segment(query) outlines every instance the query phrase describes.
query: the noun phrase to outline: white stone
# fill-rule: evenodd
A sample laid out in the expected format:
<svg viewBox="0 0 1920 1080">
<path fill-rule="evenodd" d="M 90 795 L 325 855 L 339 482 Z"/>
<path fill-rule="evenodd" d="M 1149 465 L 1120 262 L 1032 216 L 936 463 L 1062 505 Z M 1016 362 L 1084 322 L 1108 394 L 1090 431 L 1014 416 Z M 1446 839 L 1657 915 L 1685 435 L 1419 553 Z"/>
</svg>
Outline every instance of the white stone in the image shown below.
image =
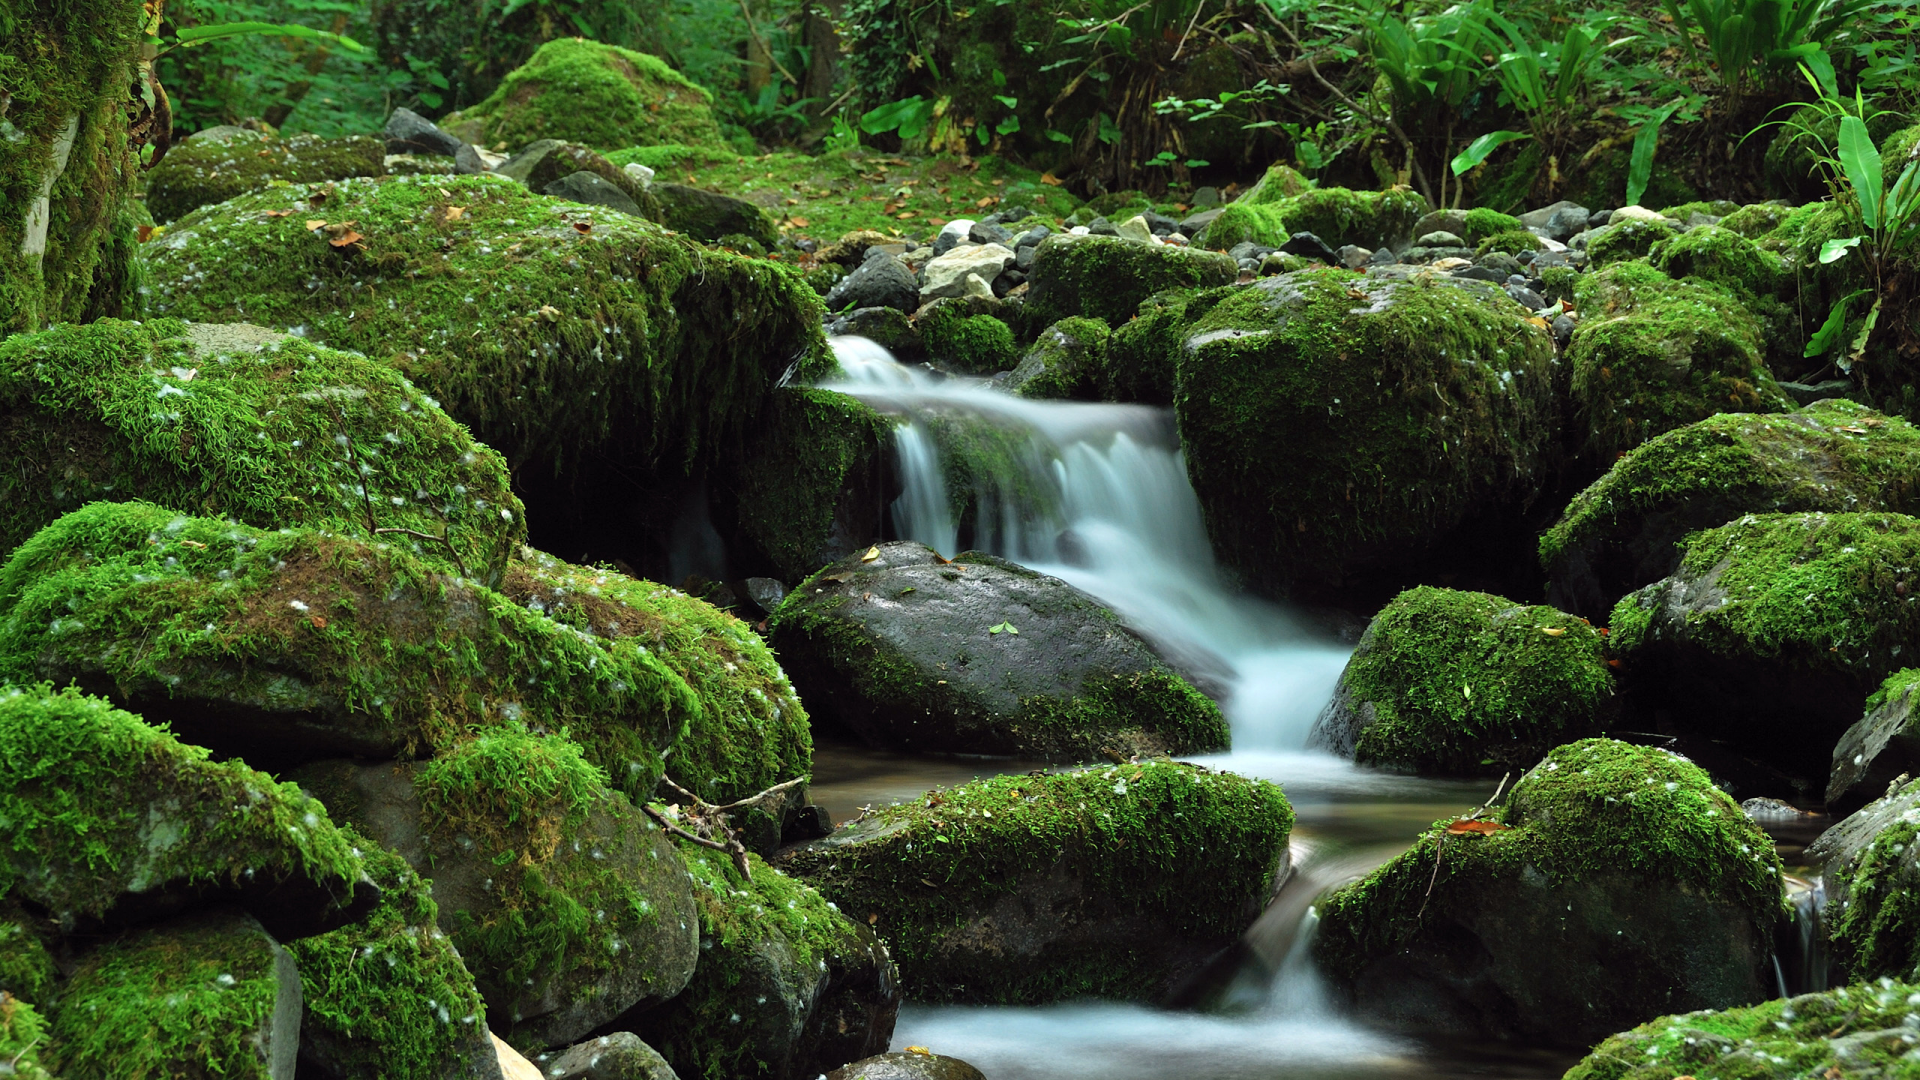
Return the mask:
<svg viewBox="0 0 1920 1080">
<path fill-rule="evenodd" d="M 1140 243 L 1154 244 L 1159 242 L 1143 215 L 1137 215 L 1115 226 L 1116 233 L 1120 238 Z"/>
<path fill-rule="evenodd" d="M 1002 245 L 992 244 L 959 246 L 928 262 L 924 269 L 920 294 L 922 302 L 936 298 L 967 295 L 967 276 L 976 274 L 988 287 L 1015 259 L 1015 253 Z"/>
<path fill-rule="evenodd" d="M 655 176 L 655 170 L 638 163 L 629 163 L 622 168 L 625 174 L 634 179 L 643 189 L 650 186 Z"/>
<path fill-rule="evenodd" d="M 989 298 L 993 297 L 993 290 L 990 284 L 977 273 L 969 273 L 966 276 L 964 283 L 964 295 L 971 297 L 982 297 Z"/>
<path fill-rule="evenodd" d="M 1656 212 L 1636 204 L 1614 210 L 1606 223 L 1610 225 L 1620 222 L 1632 220 L 1651 221 L 1672 224 L 1671 220 Z"/>
<path fill-rule="evenodd" d="M 950 221 L 940 229 L 939 236 L 953 236 L 958 244 L 968 243 L 970 232 L 976 221 L 971 219 L 955 219 Z"/>
</svg>

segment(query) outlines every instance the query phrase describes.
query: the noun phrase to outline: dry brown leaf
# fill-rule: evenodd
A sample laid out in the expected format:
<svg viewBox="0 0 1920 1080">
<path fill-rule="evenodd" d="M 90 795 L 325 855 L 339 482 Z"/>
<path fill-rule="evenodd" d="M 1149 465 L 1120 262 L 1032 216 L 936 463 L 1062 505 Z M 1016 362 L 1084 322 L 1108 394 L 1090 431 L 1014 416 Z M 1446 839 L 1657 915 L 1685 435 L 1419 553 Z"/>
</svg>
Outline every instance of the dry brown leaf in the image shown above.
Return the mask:
<svg viewBox="0 0 1920 1080">
<path fill-rule="evenodd" d="M 1050 172 L 1044 172 L 1040 178 L 1040 182 L 1046 185 L 1053 186 L 1062 186 L 1064 183 Z"/>
<path fill-rule="evenodd" d="M 365 238 L 356 231 L 349 229 L 339 235 L 331 237 L 328 242 L 332 247 L 341 248 L 356 244 Z"/>
<path fill-rule="evenodd" d="M 328 624 L 326 618 L 316 614 L 310 616 L 309 620 L 316 629 L 325 629 Z"/>
<path fill-rule="evenodd" d="M 289 216 L 294 212 L 290 209 L 283 209 L 281 210 L 270 210 L 264 211 L 264 216 L 271 218 L 277 218 Z"/>
<path fill-rule="evenodd" d="M 985 208 L 996 204 L 998 200 L 995 196 L 986 196 L 976 201 L 975 206 L 979 208 Z"/>
<path fill-rule="evenodd" d="M 142 224 L 137 227 L 137 241 L 144 244 L 149 241 L 154 233 L 156 227 L 152 225 Z"/>
<path fill-rule="evenodd" d="M 582 235 L 590 235 L 593 227 L 591 222 L 576 221 L 572 223 L 573 228 Z"/>
<path fill-rule="evenodd" d="M 1466 818 L 1460 818 L 1448 824 L 1446 832 L 1453 835 L 1474 834 L 1487 834 L 1508 830 L 1509 826 L 1498 822 Z"/>
<path fill-rule="evenodd" d="M 805 217 L 794 217 L 790 222 L 793 227 L 798 228 L 805 228 L 809 227 L 810 223 Z"/>
<path fill-rule="evenodd" d="M 446 207 L 444 216 L 446 221 L 456 221 L 461 220 L 464 216 L 467 208 L 463 206 L 451 206 Z"/>
<path fill-rule="evenodd" d="M 325 227 L 327 223 L 323 220 L 317 219 L 307 219 L 304 227 L 310 231 L 320 229 Z"/>
</svg>

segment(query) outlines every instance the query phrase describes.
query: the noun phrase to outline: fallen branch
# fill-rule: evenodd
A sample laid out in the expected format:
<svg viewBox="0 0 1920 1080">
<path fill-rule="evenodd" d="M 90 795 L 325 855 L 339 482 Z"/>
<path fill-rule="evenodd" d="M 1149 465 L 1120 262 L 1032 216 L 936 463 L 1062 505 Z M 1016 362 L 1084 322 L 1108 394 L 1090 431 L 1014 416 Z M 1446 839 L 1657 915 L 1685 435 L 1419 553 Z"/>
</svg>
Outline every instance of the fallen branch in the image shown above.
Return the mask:
<svg viewBox="0 0 1920 1080">
<path fill-rule="evenodd" d="M 746 850 L 727 818 L 734 811 L 762 808 L 763 803 L 809 781 L 811 776 L 803 776 L 775 785 L 752 796 L 722 805 L 712 804 L 663 774 L 662 781 L 680 797 L 679 805 L 687 806 L 686 817 L 689 824 L 707 836 L 690 831 L 650 805 L 645 807 L 647 813 L 672 834 L 710 849 L 729 853 L 744 880 L 751 880 L 751 872 Z"/>
</svg>

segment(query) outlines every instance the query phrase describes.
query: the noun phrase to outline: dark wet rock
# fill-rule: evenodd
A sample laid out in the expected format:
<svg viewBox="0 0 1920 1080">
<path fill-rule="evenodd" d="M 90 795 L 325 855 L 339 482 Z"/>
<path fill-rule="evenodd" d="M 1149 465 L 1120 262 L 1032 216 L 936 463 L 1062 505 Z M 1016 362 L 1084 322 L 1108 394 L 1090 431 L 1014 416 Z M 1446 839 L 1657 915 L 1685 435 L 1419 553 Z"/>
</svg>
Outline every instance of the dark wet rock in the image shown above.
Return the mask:
<svg viewBox="0 0 1920 1080">
<path fill-rule="evenodd" d="M 1469 266 L 1452 271 L 1452 276 L 1460 279 L 1481 281 L 1496 284 L 1504 284 L 1509 275 L 1497 268 L 1477 266 Z"/>
<path fill-rule="evenodd" d="M 1905 781 L 1836 824 L 1808 846 L 1804 858 L 1820 868 L 1826 899 L 1823 922 L 1835 982 L 1857 982 L 1883 978 L 1920 980 L 1920 782 Z"/>
<path fill-rule="evenodd" d="M 978 244 L 996 243 L 1011 247 L 1014 235 L 1002 225 L 996 222 L 976 222 L 969 230 L 967 238 L 972 242 Z"/>
<path fill-rule="evenodd" d="M 1537 311 L 1547 306 L 1545 299 L 1531 289 L 1521 285 L 1510 285 L 1505 289 L 1508 295 L 1523 307 L 1531 311 Z"/>
<path fill-rule="evenodd" d="M 1217 707 L 1163 661 L 1104 605 L 1066 583 L 983 553 L 966 553 L 949 562 L 921 544 L 894 541 L 831 565 L 796 587 L 772 619 L 772 638 L 789 673 L 814 709 L 873 743 L 921 750 L 1009 754 L 1084 761 L 1107 749 L 1185 753 L 1226 746 L 1229 734 Z"/>
<path fill-rule="evenodd" d="M 1781 390 L 1786 393 L 1798 404 L 1804 406 L 1830 399 L 1845 398 L 1854 387 L 1850 379 L 1834 379 L 1812 384 L 1787 381 L 1783 381 L 1778 384 Z"/>
<path fill-rule="evenodd" d="M 986 1080 L 985 1076 L 976 1068 L 962 1060 L 931 1053 L 904 1051 L 882 1054 L 845 1065 L 826 1074 L 825 1080 Z"/>
<path fill-rule="evenodd" d="M 870 248 L 861 263 L 827 292 L 825 301 L 828 308 L 837 311 L 851 307 L 856 310 L 877 307 L 893 308 L 905 313 L 913 313 L 920 305 L 919 283 L 912 272 L 903 261 L 876 247 Z"/>
<path fill-rule="evenodd" d="M 813 884 L 857 921 L 869 921 L 888 940 L 905 982 L 918 1000 L 1022 1005 L 1098 996 L 1157 1002 L 1235 939 L 1260 912 L 1284 873 L 1292 811 L 1276 785 L 1167 760 L 1052 774 L 1008 775 L 935 791 L 920 799 L 866 814 L 827 838 L 785 854 L 780 865 Z"/>
<path fill-rule="evenodd" d="M 1277 249 L 1284 253 L 1323 261 L 1331 265 L 1337 261 L 1337 253 L 1315 233 L 1301 231 L 1295 233 Z"/>
<path fill-rule="evenodd" d="M 546 185 L 542 190 L 547 195 L 586 205 L 602 206 L 637 216 L 645 216 L 642 208 L 627 192 L 598 174 L 587 171 L 579 171 L 567 175 Z"/>
<path fill-rule="evenodd" d="M 664 1058 L 632 1032 L 616 1032 L 582 1042 L 556 1053 L 539 1055 L 535 1060 L 547 1080 L 679 1080 L 678 1076 Z"/>
<path fill-rule="evenodd" d="M 484 173 L 491 173 L 499 162 L 490 158 L 486 153 L 474 146 L 463 143 L 454 154 L 456 173 L 460 175 L 476 175 Z"/>
<path fill-rule="evenodd" d="M 1450 833 L 1443 824 L 1424 834 L 1411 849 L 1365 878 L 1322 899 L 1314 956 L 1337 991 L 1368 1019 L 1389 1028 L 1438 1036 L 1496 1038 L 1579 1046 L 1666 1011 L 1738 1006 L 1765 999 L 1773 990 L 1773 931 L 1781 916 L 1780 864 L 1769 839 L 1698 767 L 1666 751 L 1595 738 L 1559 747 L 1515 784 L 1504 805 L 1483 816 L 1506 828 Z"/>
<path fill-rule="evenodd" d="M 649 189 L 659 202 L 658 221 L 670 228 L 704 241 L 716 241 L 729 236 L 745 236 L 770 249 L 778 242 L 778 231 L 772 218 L 756 204 L 733 196 L 676 183 L 654 183 Z"/>
<path fill-rule="evenodd" d="M 388 119 L 382 131 L 387 154 L 423 154 L 449 156 L 455 155 L 465 143 L 460 139 L 442 130 L 435 124 L 411 110 L 403 107 L 395 109 Z"/>
<path fill-rule="evenodd" d="M 553 194 L 549 187 L 579 172 L 592 174 L 625 193 L 638 209 L 629 212 L 623 205 L 613 207 L 626 212 L 657 219 L 659 212 L 648 189 L 598 153 L 584 146 L 555 139 L 541 139 L 529 144 L 493 170 L 518 181 L 532 191 Z"/>
<path fill-rule="evenodd" d="M 431 762 L 360 765 L 343 761 L 305 766 L 294 777 L 336 815 L 397 852 L 430 881 L 440 923 L 472 971 L 492 1028 L 516 1044 L 567 1045 L 639 1004 L 658 1004 L 680 992 L 693 974 L 698 947 L 693 898 L 676 849 L 661 829 L 619 794 L 605 788 L 600 775 L 565 738 L 504 732 L 484 735 Z"/>
<path fill-rule="evenodd" d="M 1920 670 L 1905 669 L 1890 676 L 1866 702 L 1866 715 L 1843 734 L 1834 749 L 1825 799 L 1829 814 L 1849 813 L 1884 792 L 1896 778 L 1920 773 L 1920 725 L 1915 718 L 1916 690 L 1920 690 Z"/>
<path fill-rule="evenodd" d="M 1219 253 L 1167 245 L 1131 243 L 1120 239 L 1055 235 L 1040 242 L 1032 266 L 1027 313 L 1035 326 L 1078 315 L 1101 319 L 1114 326 L 1126 321 L 1147 297 L 1167 289 L 1224 285 L 1233 282 L 1237 270 L 1232 259 Z"/>
<path fill-rule="evenodd" d="M 1583 620 L 1544 606 L 1526 606 L 1488 594 L 1422 587 L 1398 595 L 1369 625 L 1313 731 L 1312 742 L 1363 764 L 1430 775 L 1496 775 L 1531 766 L 1553 747 L 1603 731 L 1619 713 L 1602 636 Z"/>
<path fill-rule="evenodd" d="M 925 346 L 919 329 L 910 321 L 906 312 L 894 307 L 863 307 L 835 317 L 825 326 L 828 335 L 849 335 L 870 338 L 900 359 L 909 361 L 925 357 Z"/>
<path fill-rule="evenodd" d="M 1551 325 L 1557 347 L 1563 350 L 1567 347 L 1577 326 L 1577 321 L 1569 314 L 1564 313 L 1555 317 Z"/>
</svg>

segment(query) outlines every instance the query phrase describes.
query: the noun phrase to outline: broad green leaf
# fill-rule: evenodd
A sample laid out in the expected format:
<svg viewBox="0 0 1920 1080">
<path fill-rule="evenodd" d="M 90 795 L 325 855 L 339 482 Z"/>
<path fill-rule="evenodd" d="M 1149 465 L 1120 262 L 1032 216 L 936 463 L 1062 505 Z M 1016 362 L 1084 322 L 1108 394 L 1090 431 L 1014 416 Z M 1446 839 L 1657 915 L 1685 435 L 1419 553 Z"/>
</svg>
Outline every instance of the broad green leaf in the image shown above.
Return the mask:
<svg viewBox="0 0 1920 1080">
<path fill-rule="evenodd" d="M 1878 228 L 1884 193 L 1879 153 L 1863 120 L 1853 114 L 1841 118 L 1838 145 L 1838 156 L 1859 204 L 1863 222 L 1869 230 Z"/>
<path fill-rule="evenodd" d="M 295 24 L 277 24 L 262 22 L 233 22 L 192 27 L 180 31 L 174 40 L 180 45 L 197 44 L 222 38 L 250 35 L 260 35 L 331 41 L 352 52 L 365 52 L 364 46 L 347 36 Z"/>
<path fill-rule="evenodd" d="M 1626 194 L 1626 205 L 1638 205 L 1650 181 L 1657 148 L 1659 129 L 1682 102 L 1676 100 L 1642 123 L 1635 137 L 1631 153 Z"/>
<path fill-rule="evenodd" d="M 1845 256 L 1848 249 L 1855 248 L 1861 243 L 1863 238 L 1859 236 L 1844 238 L 1834 238 L 1826 240 L 1822 245 L 1819 253 L 1818 260 L 1821 264 L 1830 264 Z"/>
<path fill-rule="evenodd" d="M 1850 373 L 1852 365 L 1863 361 L 1869 339 L 1875 327 L 1882 308 L 1882 299 L 1877 297 L 1851 343 L 1847 357 L 1838 363 L 1842 371 Z"/>
<path fill-rule="evenodd" d="M 1475 139 L 1459 154 L 1453 158 L 1450 167 L 1453 175 L 1459 176 L 1485 161 L 1498 147 L 1509 142 L 1532 137 L 1528 133 L 1508 130 L 1489 132 Z"/>
<path fill-rule="evenodd" d="M 1838 343 L 1843 334 L 1847 319 L 1847 310 L 1853 301 L 1866 291 L 1858 290 L 1843 298 L 1834 304 L 1822 326 L 1808 341 L 1803 351 L 1804 357 L 1818 357 L 1830 352 Z"/>
</svg>

